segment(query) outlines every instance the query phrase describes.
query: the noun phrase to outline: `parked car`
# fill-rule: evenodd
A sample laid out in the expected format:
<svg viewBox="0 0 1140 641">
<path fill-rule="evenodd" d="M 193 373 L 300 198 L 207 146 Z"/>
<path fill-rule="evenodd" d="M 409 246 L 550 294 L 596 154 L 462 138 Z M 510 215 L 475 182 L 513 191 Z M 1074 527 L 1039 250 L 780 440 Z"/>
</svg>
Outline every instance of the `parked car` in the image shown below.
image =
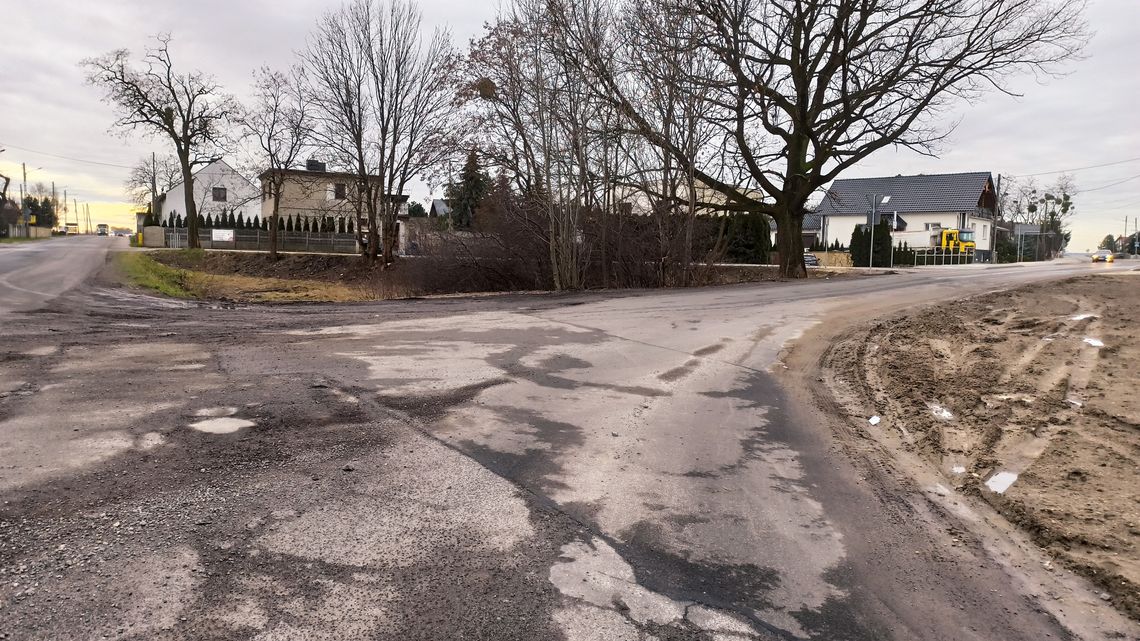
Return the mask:
<svg viewBox="0 0 1140 641">
<path fill-rule="evenodd" d="M 811 253 L 804 252 L 804 261 L 806 266 L 813 266 L 817 267 L 820 265 L 818 257 Z"/>
<path fill-rule="evenodd" d="M 1111 250 L 1103 249 L 1091 254 L 1091 259 L 1093 263 L 1102 262 L 1111 263 L 1115 261 L 1116 256 Z"/>
</svg>

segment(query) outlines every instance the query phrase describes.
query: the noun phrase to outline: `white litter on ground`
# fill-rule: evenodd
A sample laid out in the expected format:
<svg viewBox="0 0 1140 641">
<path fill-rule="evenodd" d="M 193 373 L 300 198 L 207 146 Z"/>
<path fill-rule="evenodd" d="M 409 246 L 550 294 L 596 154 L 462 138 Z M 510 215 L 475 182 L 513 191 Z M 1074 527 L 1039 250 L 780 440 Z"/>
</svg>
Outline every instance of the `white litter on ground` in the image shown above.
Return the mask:
<svg viewBox="0 0 1140 641">
<path fill-rule="evenodd" d="M 930 403 L 928 405 L 935 417 L 945 420 L 950 420 L 955 417 L 951 411 L 937 403 Z"/>
<path fill-rule="evenodd" d="M 1015 482 L 1018 477 L 1017 473 L 1003 471 L 995 474 L 988 479 L 985 484 L 990 490 L 1001 495 Z"/>
<path fill-rule="evenodd" d="M 1083 402 L 1078 400 L 1069 398 L 1064 401 L 1078 408 L 1083 406 Z"/>
<path fill-rule="evenodd" d="M 879 424 L 881 419 L 878 415 L 874 415 L 868 419 L 868 422 L 872 425 L 877 425 Z"/>
<path fill-rule="evenodd" d="M 958 465 L 960 466 L 955 466 L 951 468 L 952 473 L 957 474 L 963 474 L 966 472 L 966 468 L 963 466 Z"/>
<path fill-rule="evenodd" d="M 1090 313 L 1083 313 L 1073 316 L 1072 316 L 1070 320 L 1077 321 L 1085 320 L 1091 318 L 1097 318 L 1097 315 Z"/>
<path fill-rule="evenodd" d="M 247 427 L 251 427 L 256 424 L 251 421 L 242 419 L 227 417 L 221 418 L 212 418 L 190 424 L 190 427 L 199 431 L 214 434 L 224 434 L 233 433 Z"/>
<path fill-rule="evenodd" d="M 1104 343 L 1098 339 L 1089 337 L 1085 337 L 1082 341 L 1094 347 L 1104 347 Z"/>
</svg>

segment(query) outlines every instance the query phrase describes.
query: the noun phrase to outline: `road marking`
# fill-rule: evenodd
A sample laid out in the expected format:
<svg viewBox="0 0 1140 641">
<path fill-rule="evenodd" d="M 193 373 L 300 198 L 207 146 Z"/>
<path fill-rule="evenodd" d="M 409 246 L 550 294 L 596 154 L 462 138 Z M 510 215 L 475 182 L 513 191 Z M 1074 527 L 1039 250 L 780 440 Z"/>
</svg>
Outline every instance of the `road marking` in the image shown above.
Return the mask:
<svg viewBox="0 0 1140 641">
<path fill-rule="evenodd" d="M 9 283 L 10 274 L 9 276 L 0 277 L 0 284 L 11 289 L 40 297 L 50 298 L 56 295 L 31 290 Z"/>
</svg>

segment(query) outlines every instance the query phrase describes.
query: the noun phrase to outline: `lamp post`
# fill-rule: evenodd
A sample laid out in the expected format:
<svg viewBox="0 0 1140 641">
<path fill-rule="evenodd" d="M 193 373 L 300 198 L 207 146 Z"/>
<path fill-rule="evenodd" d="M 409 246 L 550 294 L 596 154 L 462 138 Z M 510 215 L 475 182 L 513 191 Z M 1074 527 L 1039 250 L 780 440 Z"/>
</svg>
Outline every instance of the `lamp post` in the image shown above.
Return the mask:
<svg viewBox="0 0 1140 641">
<path fill-rule="evenodd" d="M 897 230 L 897 211 L 894 211 L 892 221 L 891 232 Z M 892 243 L 890 249 L 890 268 L 893 268 L 893 260 L 895 248 L 894 249 L 893 238 Z"/>
<path fill-rule="evenodd" d="M 871 194 L 871 212 L 869 224 L 870 232 L 870 240 L 868 248 L 868 255 L 869 253 L 868 264 L 869 268 L 873 267 L 874 245 L 874 232 L 876 209 L 878 198 L 878 194 Z"/>
<path fill-rule="evenodd" d="M 22 173 L 21 196 L 21 208 L 24 226 L 24 231 L 25 237 L 30 237 L 30 210 L 27 203 L 27 198 L 28 194 L 27 187 L 27 175 L 28 171 L 26 167 L 26 163 L 21 162 Z M 44 169 L 43 167 L 39 167 L 32 170 L 33 172 Z"/>
</svg>

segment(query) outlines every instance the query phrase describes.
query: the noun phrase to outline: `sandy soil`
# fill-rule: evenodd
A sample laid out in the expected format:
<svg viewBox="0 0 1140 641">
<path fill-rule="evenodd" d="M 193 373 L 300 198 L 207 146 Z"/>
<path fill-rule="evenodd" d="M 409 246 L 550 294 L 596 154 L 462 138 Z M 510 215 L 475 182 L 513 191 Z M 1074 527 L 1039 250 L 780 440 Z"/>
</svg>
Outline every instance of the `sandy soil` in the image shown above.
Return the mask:
<svg viewBox="0 0 1140 641">
<path fill-rule="evenodd" d="M 1055 561 L 1089 578 L 1101 590 L 1100 597 L 1140 621 L 1140 467 L 1140 397 L 1136 396 L 1140 367 L 1140 273 L 1115 276 L 1092 276 L 1039 285 L 943 304 L 884 320 L 854 332 L 831 348 L 824 360 L 828 381 L 856 391 L 857 405 L 876 408 L 882 422 L 866 429 L 891 434 L 896 445 L 916 453 L 943 472 L 948 485 L 987 501 L 1012 522 L 1022 527 Z"/>
</svg>

